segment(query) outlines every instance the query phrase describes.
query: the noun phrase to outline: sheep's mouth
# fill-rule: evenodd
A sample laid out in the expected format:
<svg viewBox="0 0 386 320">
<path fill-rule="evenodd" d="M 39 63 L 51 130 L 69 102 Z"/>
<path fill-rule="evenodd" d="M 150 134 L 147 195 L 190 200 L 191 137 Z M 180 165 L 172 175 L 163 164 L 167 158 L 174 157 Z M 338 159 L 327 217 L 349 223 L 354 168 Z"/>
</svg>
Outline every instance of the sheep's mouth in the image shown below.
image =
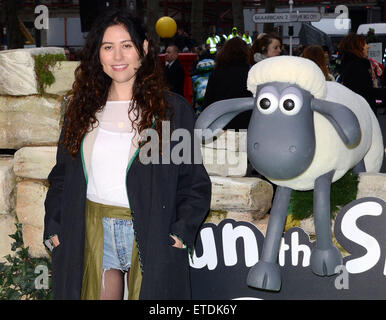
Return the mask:
<svg viewBox="0 0 386 320">
<path fill-rule="evenodd" d="M 305 172 L 313 160 L 314 152 L 314 147 L 310 146 L 305 149 L 300 145 L 290 144 L 285 147 L 284 146 L 280 147 L 270 145 L 269 147 L 264 143 L 255 141 L 253 144 L 254 154 L 249 159 L 251 163 L 258 172 L 269 179 L 278 180 L 286 180 L 294 178 Z"/>
<path fill-rule="evenodd" d="M 272 180 L 289 180 L 294 178 L 302 174 L 305 170 L 305 169 L 302 171 L 298 171 L 296 172 L 285 170 L 273 172 L 265 172 L 260 170 L 256 170 L 261 174 L 264 175 L 267 179 Z"/>
</svg>

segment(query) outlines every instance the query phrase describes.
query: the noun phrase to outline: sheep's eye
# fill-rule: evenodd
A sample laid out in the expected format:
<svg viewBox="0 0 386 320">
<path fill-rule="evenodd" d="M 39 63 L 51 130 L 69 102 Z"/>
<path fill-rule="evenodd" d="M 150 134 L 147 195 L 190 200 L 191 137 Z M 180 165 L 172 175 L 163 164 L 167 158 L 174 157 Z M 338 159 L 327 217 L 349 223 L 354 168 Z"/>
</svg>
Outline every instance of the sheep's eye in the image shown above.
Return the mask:
<svg viewBox="0 0 386 320">
<path fill-rule="evenodd" d="M 280 105 L 280 110 L 285 114 L 290 116 L 294 115 L 298 113 L 302 107 L 303 103 L 302 97 L 294 93 L 288 93 L 281 97 L 279 105 Z"/>
<path fill-rule="evenodd" d="M 265 110 L 269 108 L 271 104 L 270 100 L 268 98 L 264 98 L 262 99 L 261 99 L 260 103 L 260 107 Z"/>
<path fill-rule="evenodd" d="M 285 110 L 290 111 L 294 109 L 295 105 L 294 101 L 292 99 L 288 99 L 283 102 L 283 106 Z"/>
<path fill-rule="evenodd" d="M 260 112 L 264 114 L 269 114 L 274 112 L 277 108 L 279 104 L 276 95 L 270 92 L 264 92 L 259 95 L 257 102 L 257 106 Z"/>
</svg>

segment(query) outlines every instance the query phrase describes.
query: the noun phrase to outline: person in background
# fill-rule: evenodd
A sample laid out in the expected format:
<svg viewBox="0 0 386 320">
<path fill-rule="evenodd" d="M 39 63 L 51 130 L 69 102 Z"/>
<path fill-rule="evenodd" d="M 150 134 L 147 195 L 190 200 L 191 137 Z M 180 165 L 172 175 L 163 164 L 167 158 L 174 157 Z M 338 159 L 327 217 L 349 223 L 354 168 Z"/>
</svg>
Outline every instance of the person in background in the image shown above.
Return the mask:
<svg viewBox="0 0 386 320">
<path fill-rule="evenodd" d="M 330 54 L 328 46 L 324 45 L 322 46 L 321 47 L 324 53 L 325 61 L 326 65 L 328 66 L 330 62 Z"/>
<path fill-rule="evenodd" d="M 248 61 L 249 49 L 246 43 L 240 37 L 236 37 L 225 42 L 224 46 L 217 56 L 215 62 L 215 67 L 213 71 L 210 75 L 208 81 L 203 102 L 203 109 L 204 109 L 214 102 L 225 99 L 244 97 L 248 97 L 253 96 L 251 92 L 247 90 L 247 78 L 250 67 Z M 251 111 L 246 111 L 235 117 L 224 129 L 247 129 L 248 127 Z"/>
<path fill-rule="evenodd" d="M 228 37 L 228 41 L 229 40 L 235 37 L 238 37 L 238 31 L 237 27 L 233 27 L 231 32 Z"/>
<path fill-rule="evenodd" d="M 256 39 L 252 45 L 250 53 L 249 61 L 251 65 L 261 61 L 266 58 L 277 56 L 279 56 L 281 52 L 282 41 L 280 37 L 274 34 L 265 34 L 260 37 L 260 36 Z"/>
<path fill-rule="evenodd" d="M 322 71 L 327 81 L 335 81 L 335 79 L 329 72 L 328 67 L 326 61 L 325 53 L 322 47 L 318 45 L 312 45 L 308 46 L 303 50 L 302 57 L 309 59 L 316 63 Z"/>
<path fill-rule="evenodd" d="M 169 86 L 171 91 L 179 94 L 184 97 L 184 70 L 181 64 L 178 59 L 179 50 L 176 45 L 171 45 L 167 47 L 165 57 L 166 62 L 165 65 L 165 72 L 164 70 L 166 80 Z"/>
<path fill-rule="evenodd" d="M 198 46 L 198 43 L 197 42 L 193 37 L 191 33 L 187 33 L 188 40 L 188 44 L 189 52 L 193 52 L 193 49 Z"/>
<path fill-rule="evenodd" d="M 189 270 L 189 256 L 200 226 L 209 210 L 211 195 L 211 183 L 204 166 L 193 161 L 194 152 L 189 148 L 183 151 L 183 160 L 170 158 L 163 162 L 162 149 L 152 150 L 155 161 L 142 161 L 148 143 L 159 144 L 158 139 L 147 141 L 148 129 L 152 128 L 157 134 L 160 141 L 165 141 L 169 148 L 173 149 L 177 142 L 169 140 L 175 129 L 187 130 L 190 136 L 194 135 L 194 114 L 190 104 L 182 97 L 166 90 L 162 76 L 162 71 L 152 38 L 141 21 L 122 9 L 115 9 L 104 13 L 96 21 L 87 36 L 80 63 L 76 71 L 72 94 L 67 101 L 64 122 L 58 145 L 56 163 L 48 177 L 49 186 L 45 202 L 44 243 L 52 252 L 52 286 L 54 299 L 75 300 L 119 300 L 123 298 L 124 274 L 127 273 L 129 299 L 165 300 L 191 298 Z M 172 131 L 165 134 L 162 129 L 164 121 L 168 122 Z"/>
<path fill-rule="evenodd" d="M 192 104 L 194 108 L 196 115 L 200 114 L 202 110 L 203 100 L 205 96 L 206 89 L 208 80 L 210 75 L 214 68 L 215 62 L 213 59 L 201 59 L 195 64 L 195 68 L 192 70 L 191 74 L 193 90 L 193 102 Z"/>
<path fill-rule="evenodd" d="M 209 53 L 209 49 L 207 47 L 203 48 L 202 46 L 199 46 L 195 48 L 193 52 L 197 54 L 197 61 L 204 59 L 212 59 L 212 55 Z"/>
<path fill-rule="evenodd" d="M 181 28 L 178 28 L 177 32 L 172 39 L 172 44 L 176 45 L 179 51 L 180 52 L 184 52 L 184 50 L 189 50 L 189 40 L 188 36 L 185 32 L 183 28 L 179 27 Z"/>
<path fill-rule="evenodd" d="M 370 58 L 368 57 L 369 60 L 371 64 L 372 70 L 372 78 L 374 87 L 379 88 L 377 87 L 381 87 L 381 80 L 383 77 L 384 70 L 384 66 L 380 63 L 375 60 L 376 59 Z"/>
<path fill-rule="evenodd" d="M 215 56 L 217 51 L 217 44 L 219 41 L 214 32 L 211 32 L 209 36 L 206 40 L 205 44 L 208 46 L 209 46 L 209 51 L 211 55 Z"/>
<path fill-rule="evenodd" d="M 329 73 L 334 79 L 335 80 L 336 80 L 333 74 L 334 72 L 334 68 L 331 62 L 330 54 L 330 50 L 328 46 L 327 45 L 323 45 L 321 46 L 324 52 L 325 60 L 326 65 Z"/>
<path fill-rule="evenodd" d="M 260 39 L 268 33 L 263 33 L 265 32 L 261 33 L 256 36 L 256 40 Z"/>
<path fill-rule="evenodd" d="M 302 51 L 303 49 L 299 46 L 293 46 L 292 49 L 292 56 L 300 56 L 302 55 Z M 288 46 L 288 51 L 287 51 L 289 55 L 289 51 L 290 49 Z"/>
<path fill-rule="evenodd" d="M 342 56 L 340 71 L 341 74 L 342 84 L 363 97 L 364 97 L 372 108 L 375 114 L 377 110 L 377 101 L 386 102 L 386 89 L 382 88 L 375 88 L 374 85 L 372 75 L 372 69 L 371 64 L 368 58 L 368 54 L 369 46 L 366 41 L 365 35 L 348 34 L 341 42 L 339 46 L 339 50 Z"/>
<path fill-rule="evenodd" d="M 249 31 L 245 31 L 243 35 L 242 34 L 242 39 L 246 42 L 248 46 L 251 46 L 252 44 L 252 38 L 249 34 Z"/>
<path fill-rule="evenodd" d="M 217 51 L 216 50 L 216 55 L 223 49 L 225 42 L 221 42 L 221 41 L 217 43 L 216 47 Z"/>
<path fill-rule="evenodd" d="M 280 55 L 289 55 L 289 45 L 284 44 L 283 43 L 281 47 L 281 51 Z"/>
<path fill-rule="evenodd" d="M 225 31 L 221 28 L 218 28 L 218 36 L 220 39 L 219 43 L 222 45 L 224 45 L 224 44 L 227 40 L 228 38 L 224 32 Z"/>
</svg>

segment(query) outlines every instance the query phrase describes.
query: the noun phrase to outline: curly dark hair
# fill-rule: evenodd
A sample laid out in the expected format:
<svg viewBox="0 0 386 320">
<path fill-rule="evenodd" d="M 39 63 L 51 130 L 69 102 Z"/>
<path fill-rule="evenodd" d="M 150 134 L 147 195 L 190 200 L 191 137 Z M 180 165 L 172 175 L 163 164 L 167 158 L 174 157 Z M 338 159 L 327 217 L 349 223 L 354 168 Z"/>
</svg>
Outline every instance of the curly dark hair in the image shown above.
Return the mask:
<svg viewBox="0 0 386 320">
<path fill-rule="evenodd" d="M 216 60 L 215 68 L 217 69 L 222 68 L 228 66 L 233 63 L 240 62 L 244 62 L 248 64 L 249 48 L 245 41 L 239 37 L 235 37 L 225 42 L 224 46 L 217 55 Z"/>
<path fill-rule="evenodd" d="M 364 58 L 363 49 L 366 44 L 366 37 L 363 35 L 359 35 L 352 33 L 348 34 L 350 35 L 345 36 L 345 38 L 340 42 L 338 50 L 344 55 L 345 52 L 349 52 L 355 55 L 360 58 Z"/>
<path fill-rule="evenodd" d="M 125 10 L 112 9 L 97 18 L 87 37 L 85 45 L 81 53 L 80 64 L 75 71 L 75 79 L 67 105 L 64 126 L 63 145 L 73 157 L 79 152 L 83 136 L 97 126 L 96 113 L 104 109 L 112 80 L 103 70 L 99 56 L 99 52 L 104 34 L 107 28 L 114 25 L 122 25 L 128 31 L 141 59 L 141 65 L 137 71 L 133 89 L 132 103 L 129 109 L 130 114 L 133 110 L 136 117 L 133 122 L 137 122 L 135 128 L 137 133 L 151 127 L 156 118 L 155 128 L 161 138 L 161 124 L 169 114 L 164 95 L 166 88 L 158 56 L 158 51 L 144 25 L 138 18 L 132 16 Z M 148 43 L 148 54 L 144 52 L 143 44 L 146 39 Z"/>
</svg>

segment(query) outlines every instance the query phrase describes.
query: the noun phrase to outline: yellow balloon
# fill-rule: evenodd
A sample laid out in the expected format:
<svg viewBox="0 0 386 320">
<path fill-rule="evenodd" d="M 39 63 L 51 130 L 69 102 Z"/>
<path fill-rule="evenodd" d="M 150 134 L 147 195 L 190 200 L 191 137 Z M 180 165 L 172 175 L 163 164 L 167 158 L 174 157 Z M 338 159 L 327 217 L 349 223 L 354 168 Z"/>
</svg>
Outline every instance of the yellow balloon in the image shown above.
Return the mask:
<svg viewBox="0 0 386 320">
<path fill-rule="evenodd" d="M 155 28 L 158 35 L 162 38 L 170 38 L 174 36 L 177 30 L 177 25 L 174 19 L 170 17 L 166 16 L 159 18 L 155 25 Z"/>
</svg>

